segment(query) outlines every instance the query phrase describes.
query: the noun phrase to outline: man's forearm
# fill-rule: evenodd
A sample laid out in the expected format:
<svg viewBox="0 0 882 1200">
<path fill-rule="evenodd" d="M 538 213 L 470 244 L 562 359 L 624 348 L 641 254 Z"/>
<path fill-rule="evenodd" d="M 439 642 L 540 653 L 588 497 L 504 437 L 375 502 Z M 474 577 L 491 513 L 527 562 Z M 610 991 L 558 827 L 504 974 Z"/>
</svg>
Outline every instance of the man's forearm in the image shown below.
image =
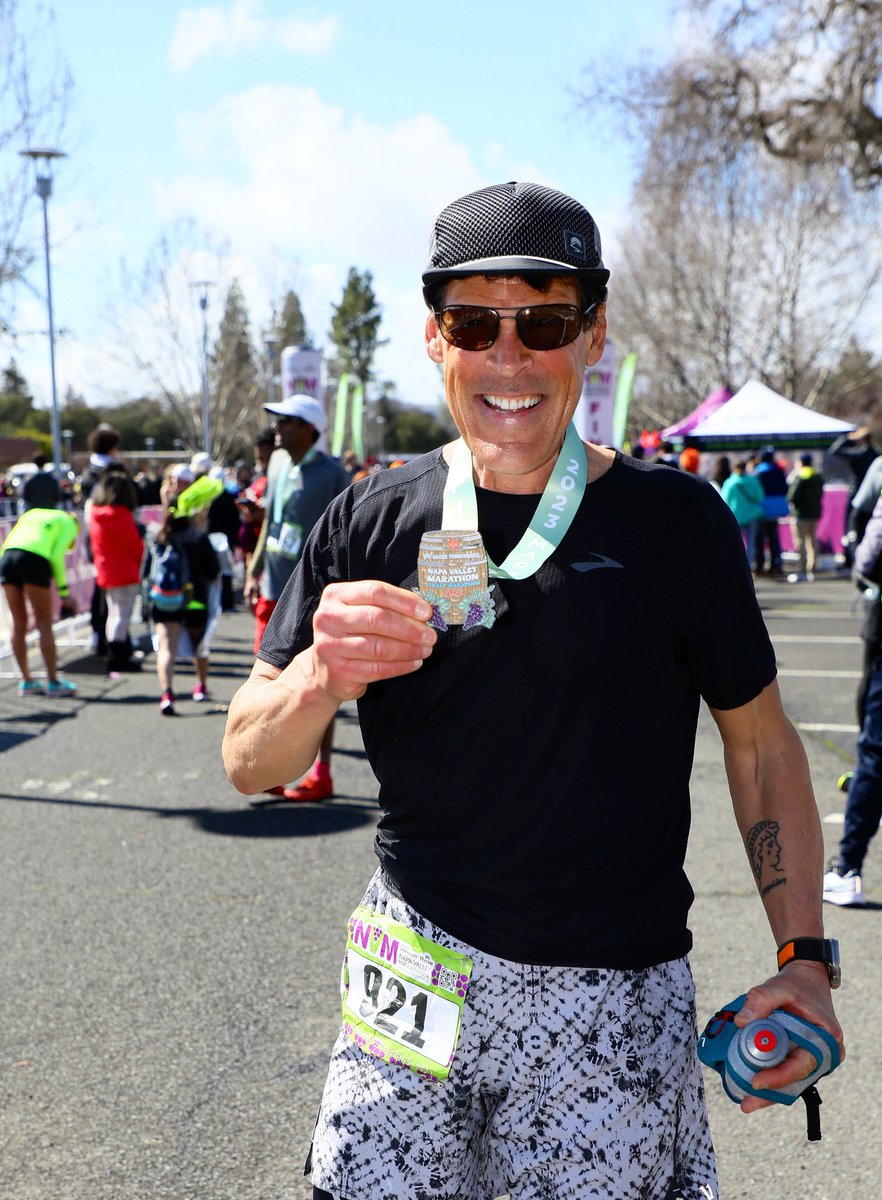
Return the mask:
<svg viewBox="0 0 882 1200">
<path fill-rule="evenodd" d="M 821 936 L 823 931 L 822 903 L 823 839 L 804 749 L 796 731 L 789 727 L 790 733 L 782 738 L 774 752 L 752 766 L 745 764 L 729 770 L 730 785 L 736 816 L 750 865 L 776 944 L 794 936 Z"/>
<path fill-rule="evenodd" d="M 337 711 L 338 703 L 316 686 L 308 668 L 311 651 L 306 650 L 273 678 L 268 677 L 273 669 L 259 662 L 251 678 L 238 690 L 231 703 L 223 745 L 223 758 L 228 775 L 236 788 L 246 794 L 253 794 L 287 782 L 303 774 L 313 763 L 326 728 Z"/>
<path fill-rule="evenodd" d="M 264 566 L 265 551 L 267 536 L 268 519 L 265 517 L 263 521 L 256 545 L 249 562 L 247 576 L 247 580 L 257 580 L 262 573 Z"/>
</svg>

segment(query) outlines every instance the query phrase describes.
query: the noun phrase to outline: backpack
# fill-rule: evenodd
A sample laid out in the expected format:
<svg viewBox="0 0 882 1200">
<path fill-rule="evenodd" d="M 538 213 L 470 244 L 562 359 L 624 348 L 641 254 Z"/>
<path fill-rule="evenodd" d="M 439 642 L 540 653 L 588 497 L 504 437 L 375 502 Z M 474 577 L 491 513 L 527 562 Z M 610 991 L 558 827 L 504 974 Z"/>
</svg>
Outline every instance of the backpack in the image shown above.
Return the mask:
<svg viewBox="0 0 882 1200">
<path fill-rule="evenodd" d="M 154 546 L 149 576 L 148 599 L 161 612 L 173 611 L 186 607 L 192 591 L 187 554 L 177 545 L 171 541 L 163 545 Z"/>
</svg>

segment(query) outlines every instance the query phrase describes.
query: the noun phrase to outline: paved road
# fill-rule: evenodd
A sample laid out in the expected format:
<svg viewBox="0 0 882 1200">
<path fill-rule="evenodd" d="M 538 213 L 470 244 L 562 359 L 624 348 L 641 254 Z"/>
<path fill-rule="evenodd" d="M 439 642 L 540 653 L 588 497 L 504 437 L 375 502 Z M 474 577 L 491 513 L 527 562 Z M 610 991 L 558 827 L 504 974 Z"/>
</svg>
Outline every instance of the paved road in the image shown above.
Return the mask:
<svg viewBox="0 0 882 1200">
<path fill-rule="evenodd" d="M 218 755 L 226 702 L 249 670 L 250 619 L 240 613 L 225 618 L 212 660 L 214 706 L 183 702 L 179 719 L 160 719 L 153 672 L 109 684 L 85 655 L 66 666 L 83 688 L 75 702 L 19 701 L 11 683 L 0 681 L 0 798 L 3 924 L 0 984 L 0 1200 L 303 1200 L 311 1194 L 300 1173 L 336 1025 L 341 928 L 373 866 L 374 787 L 351 708 L 338 721 L 337 800 L 324 806 L 255 811 L 227 782 Z M 845 975 L 839 1009 L 851 1041 L 847 1066 L 822 1087 L 824 1141 L 808 1146 L 801 1111 L 780 1109 L 746 1119 L 709 1080 L 723 1200 L 878 1198 L 882 1107 L 876 998 L 880 993 L 879 921 L 882 904 L 882 837 L 867 860 L 868 912 L 830 911 L 828 932 L 842 938 Z M 760 584 L 759 592 L 779 654 L 782 688 L 790 714 L 803 728 L 831 853 L 839 833 L 843 798 L 834 786 L 854 747 L 854 693 L 861 654 L 850 583 L 833 580 L 812 585 Z M 703 1016 L 772 970 L 774 948 L 734 829 L 713 722 L 704 715 L 699 732 L 694 777 L 695 816 L 689 866 L 697 896 L 691 923 L 697 939 L 693 962 Z"/>
</svg>

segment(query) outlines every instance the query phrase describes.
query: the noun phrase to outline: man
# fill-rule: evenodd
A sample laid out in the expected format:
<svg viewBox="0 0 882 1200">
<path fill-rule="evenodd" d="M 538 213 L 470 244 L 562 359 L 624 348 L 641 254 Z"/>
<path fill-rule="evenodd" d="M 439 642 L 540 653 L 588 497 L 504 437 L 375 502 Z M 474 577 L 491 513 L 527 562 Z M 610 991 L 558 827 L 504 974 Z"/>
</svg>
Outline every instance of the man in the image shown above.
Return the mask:
<svg viewBox="0 0 882 1200">
<path fill-rule="evenodd" d="M 763 451 L 754 473 L 764 492 L 763 515 L 758 524 L 755 551 L 755 574 L 759 576 L 764 572 L 766 542 L 769 550 L 769 576 L 777 576 L 781 574 L 782 560 L 778 524 L 779 519 L 788 515 L 787 482 L 784 472 L 775 461 L 773 447 L 768 447 Z"/>
<path fill-rule="evenodd" d="M 817 527 L 822 513 L 824 480 L 822 475 L 814 468 L 812 454 L 807 452 L 800 455 L 800 464 L 789 480 L 787 496 L 790 507 L 795 519 L 793 530 L 799 561 L 798 571 L 787 576 L 789 582 L 814 581 L 819 554 L 817 539 Z"/>
<path fill-rule="evenodd" d="M 860 541 L 879 494 L 879 485 L 875 485 L 872 497 L 867 503 L 867 493 L 863 485 L 875 463 L 880 459 L 879 449 L 873 443 L 871 429 L 867 426 L 860 427 L 837 438 L 830 446 L 828 452 L 831 457 L 838 458 L 847 464 L 852 476 L 850 489 L 847 527 L 843 544 L 845 562 L 844 567 L 850 571 L 853 565 L 854 547 Z M 859 503 L 858 498 L 859 493 L 863 493 Z M 874 470 L 874 479 L 879 477 Z"/>
<path fill-rule="evenodd" d="M 255 617 L 255 653 L 258 653 L 267 622 L 300 558 L 305 539 L 330 503 L 348 484 L 346 472 L 338 462 L 321 452 L 316 444 L 328 426 L 323 405 L 310 395 L 297 394 L 263 407 L 272 416 L 278 447 L 269 462 L 265 498 L 266 517 L 247 569 L 244 588 L 245 601 L 253 606 Z M 295 803 L 322 801 L 334 796 L 331 772 L 333 720 L 328 723 L 311 771 L 300 784 L 286 789 L 275 779 L 265 790 Z"/>
<path fill-rule="evenodd" d="M 836 857 L 825 874 L 823 897 L 826 902 L 842 907 L 863 907 L 866 903 L 862 882 L 863 863 L 871 841 L 878 831 L 882 817 L 882 604 L 879 593 L 882 580 L 882 497 L 879 497 L 854 553 L 854 578 L 864 592 L 864 615 L 861 632 L 864 648 L 863 671 L 857 694 L 859 731 L 854 772 L 847 772 L 839 782 L 848 792 L 843 832 Z"/>
<path fill-rule="evenodd" d="M 26 480 L 22 488 L 22 499 L 25 510 L 36 508 L 43 509 L 54 509 L 60 506 L 62 497 L 60 486 L 52 471 L 46 471 L 47 456 L 41 454 L 35 454 L 33 461 L 38 470 Z"/>
<path fill-rule="evenodd" d="M 581 442 L 571 424 L 586 369 L 600 360 L 606 336 L 606 280 L 595 223 L 578 201 L 543 186 L 509 182 L 451 203 L 436 222 L 424 283 L 427 353 L 444 371 L 446 398 L 462 440 L 352 486 L 320 520 L 267 630 L 254 671 L 231 705 L 223 755 L 233 784 L 250 794 L 308 764 L 327 722 L 343 701 L 357 699 L 366 751 L 380 783 L 379 868 L 350 921 L 343 981 L 344 1023 L 333 1056 L 310 1156 L 315 1197 L 358 1200 L 374 1197 L 614 1196 L 619 1200 L 718 1195 L 696 1049 L 686 914 L 693 895 L 682 869 L 689 818 L 688 785 L 700 696 L 705 695 L 721 731 L 736 814 L 775 938 L 821 937 L 822 843 L 804 752 L 780 705 L 773 658 L 735 521 L 705 481 Z M 839 1033 L 825 964 L 798 960 L 750 991 L 739 1024 L 783 1005 Z M 758 1079 L 767 1087 L 806 1076 L 809 1063 L 799 1052 Z M 662 772 L 624 771 L 638 737 Z M 648 665 L 633 630 L 650 630 L 656 651 Z M 758 829 L 774 834 L 780 854 L 768 855 Z"/>
</svg>

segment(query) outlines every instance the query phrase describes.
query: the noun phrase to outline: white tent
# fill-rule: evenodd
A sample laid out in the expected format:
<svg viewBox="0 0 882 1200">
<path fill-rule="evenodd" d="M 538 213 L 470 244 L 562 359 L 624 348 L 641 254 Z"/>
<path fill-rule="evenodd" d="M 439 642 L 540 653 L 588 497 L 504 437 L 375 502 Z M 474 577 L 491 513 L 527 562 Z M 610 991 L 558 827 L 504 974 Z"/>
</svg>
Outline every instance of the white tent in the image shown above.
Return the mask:
<svg viewBox="0 0 882 1200">
<path fill-rule="evenodd" d="M 825 449 L 838 437 L 853 430 L 854 425 L 822 414 L 790 401 L 756 380 L 750 380 L 730 400 L 691 430 L 686 436 L 689 443 L 704 451 L 714 451 L 757 448 L 768 445 L 780 449 Z"/>
</svg>

